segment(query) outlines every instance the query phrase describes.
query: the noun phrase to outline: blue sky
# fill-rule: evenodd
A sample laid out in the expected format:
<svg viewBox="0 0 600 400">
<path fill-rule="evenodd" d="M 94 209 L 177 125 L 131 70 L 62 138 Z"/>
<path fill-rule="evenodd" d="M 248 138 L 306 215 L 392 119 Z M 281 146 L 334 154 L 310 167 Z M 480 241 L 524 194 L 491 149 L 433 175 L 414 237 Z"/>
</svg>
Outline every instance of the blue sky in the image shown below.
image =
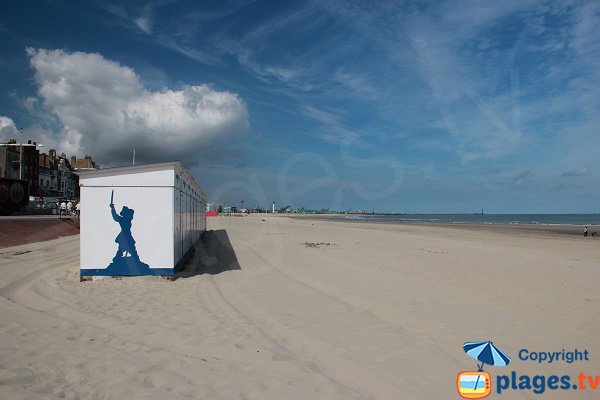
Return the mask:
<svg viewBox="0 0 600 400">
<path fill-rule="evenodd" d="M 403 2 L 329 1 L 231 1 L 81 2 L 54 1 L 4 2 L 0 8 L 0 140 L 6 140 L 22 128 L 23 135 L 78 157 L 88 153 L 105 166 L 128 164 L 135 146 L 137 159 L 146 162 L 182 159 L 214 202 L 269 206 L 271 202 L 314 208 L 431 212 L 475 212 L 483 208 L 489 213 L 600 212 L 600 34 L 600 2 L 486 1 Z"/>
</svg>

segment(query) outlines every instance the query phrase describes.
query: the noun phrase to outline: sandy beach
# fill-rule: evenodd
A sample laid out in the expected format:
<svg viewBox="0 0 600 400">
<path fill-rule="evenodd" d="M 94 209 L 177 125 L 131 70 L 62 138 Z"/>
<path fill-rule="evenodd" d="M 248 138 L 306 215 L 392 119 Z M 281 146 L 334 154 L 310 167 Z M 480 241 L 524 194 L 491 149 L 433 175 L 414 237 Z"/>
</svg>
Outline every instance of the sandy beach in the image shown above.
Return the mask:
<svg viewBox="0 0 600 400">
<path fill-rule="evenodd" d="M 197 247 L 195 257 L 175 281 L 146 277 L 79 282 L 79 235 L 0 249 L 0 398 L 5 399 L 349 399 L 428 399 L 457 398 L 456 373 L 475 369 L 476 362 L 462 351 L 463 342 L 491 340 L 513 359 L 508 367 L 486 367 L 491 374 L 563 375 L 600 375 L 600 239 L 569 235 L 495 227 L 476 228 L 447 226 L 356 223 L 277 217 L 209 217 L 207 238 Z M 589 361 L 542 363 L 518 359 L 521 349 L 533 351 L 589 350 Z M 489 398 L 526 399 L 592 399 L 598 392 L 556 390 L 539 395 L 527 390 L 511 390 Z"/>
</svg>

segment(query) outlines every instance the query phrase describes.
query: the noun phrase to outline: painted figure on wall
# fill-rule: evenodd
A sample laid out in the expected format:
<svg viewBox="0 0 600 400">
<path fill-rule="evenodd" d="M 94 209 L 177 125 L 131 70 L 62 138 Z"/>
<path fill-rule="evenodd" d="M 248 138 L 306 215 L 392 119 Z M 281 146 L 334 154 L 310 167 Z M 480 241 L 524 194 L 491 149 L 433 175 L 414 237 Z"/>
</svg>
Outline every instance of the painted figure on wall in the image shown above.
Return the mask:
<svg viewBox="0 0 600 400">
<path fill-rule="evenodd" d="M 136 248 L 136 244 L 131 231 L 134 214 L 134 210 L 126 206 L 123 206 L 120 213 L 116 212 L 114 201 L 114 189 L 111 193 L 110 203 L 109 206 L 113 220 L 119 224 L 121 231 L 114 240 L 118 247 L 117 251 L 108 267 L 102 270 L 95 270 L 97 274 L 101 271 L 101 275 L 112 275 L 116 276 L 123 275 L 149 275 L 153 273 L 149 266 L 141 261 Z"/>
<path fill-rule="evenodd" d="M 121 258 L 125 258 L 129 254 L 135 262 L 141 262 L 135 246 L 135 241 L 131 233 L 132 221 L 134 214 L 134 210 L 127 207 L 128 206 L 123 206 L 120 214 L 117 214 L 113 201 L 114 197 L 114 189 L 111 195 L 111 201 L 109 205 L 113 219 L 120 225 L 121 231 L 116 238 L 115 241 L 118 245 L 118 249 L 116 254 L 112 260 L 116 262 Z"/>
</svg>

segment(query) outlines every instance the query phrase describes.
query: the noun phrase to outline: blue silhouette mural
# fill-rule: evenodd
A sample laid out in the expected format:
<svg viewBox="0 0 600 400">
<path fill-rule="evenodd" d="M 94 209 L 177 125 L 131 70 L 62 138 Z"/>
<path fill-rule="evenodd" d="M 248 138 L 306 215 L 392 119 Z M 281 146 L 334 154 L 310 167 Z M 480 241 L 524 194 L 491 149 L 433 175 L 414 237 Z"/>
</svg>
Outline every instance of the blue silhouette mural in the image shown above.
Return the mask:
<svg viewBox="0 0 600 400">
<path fill-rule="evenodd" d="M 114 189 L 111 193 L 110 203 L 109 206 L 113 220 L 119 224 L 121 231 L 114 240 L 118 247 L 116 253 L 111 262 L 106 268 L 100 269 L 82 269 L 81 274 L 87 276 L 120 276 L 143 275 L 173 275 L 173 268 L 150 268 L 149 265 L 142 262 L 137 251 L 134 239 L 131 232 L 132 225 L 132 221 L 134 217 L 134 210 L 126 206 L 123 206 L 120 213 L 117 214 L 114 203 Z"/>
<path fill-rule="evenodd" d="M 135 241 L 131 233 L 132 220 L 134 215 L 134 210 L 127 207 L 128 206 L 123 206 L 120 215 L 116 213 L 113 201 L 114 190 L 111 196 L 111 201 L 110 205 L 112 217 L 121 227 L 121 231 L 114 241 L 118 244 L 118 250 L 112 262 L 118 262 L 120 258 L 125 258 L 128 254 L 135 261 L 139 263 L 140 261 L 135 245 Z"/>
</svg>

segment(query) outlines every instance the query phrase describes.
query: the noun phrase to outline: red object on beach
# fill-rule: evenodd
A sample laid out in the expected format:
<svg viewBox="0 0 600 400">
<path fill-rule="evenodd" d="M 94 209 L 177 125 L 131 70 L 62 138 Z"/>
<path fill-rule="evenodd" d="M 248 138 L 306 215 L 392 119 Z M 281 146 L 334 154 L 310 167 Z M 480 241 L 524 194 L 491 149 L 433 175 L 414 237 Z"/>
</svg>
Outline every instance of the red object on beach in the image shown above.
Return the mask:
<svg viewBox="0 0 600 400">
<path fill-rule="evenodd" d="M 213 217 L 218 216 L 218 212 L 216 211 L 207 211 L 206 213 L 206 217 Z"/>
</svg>

